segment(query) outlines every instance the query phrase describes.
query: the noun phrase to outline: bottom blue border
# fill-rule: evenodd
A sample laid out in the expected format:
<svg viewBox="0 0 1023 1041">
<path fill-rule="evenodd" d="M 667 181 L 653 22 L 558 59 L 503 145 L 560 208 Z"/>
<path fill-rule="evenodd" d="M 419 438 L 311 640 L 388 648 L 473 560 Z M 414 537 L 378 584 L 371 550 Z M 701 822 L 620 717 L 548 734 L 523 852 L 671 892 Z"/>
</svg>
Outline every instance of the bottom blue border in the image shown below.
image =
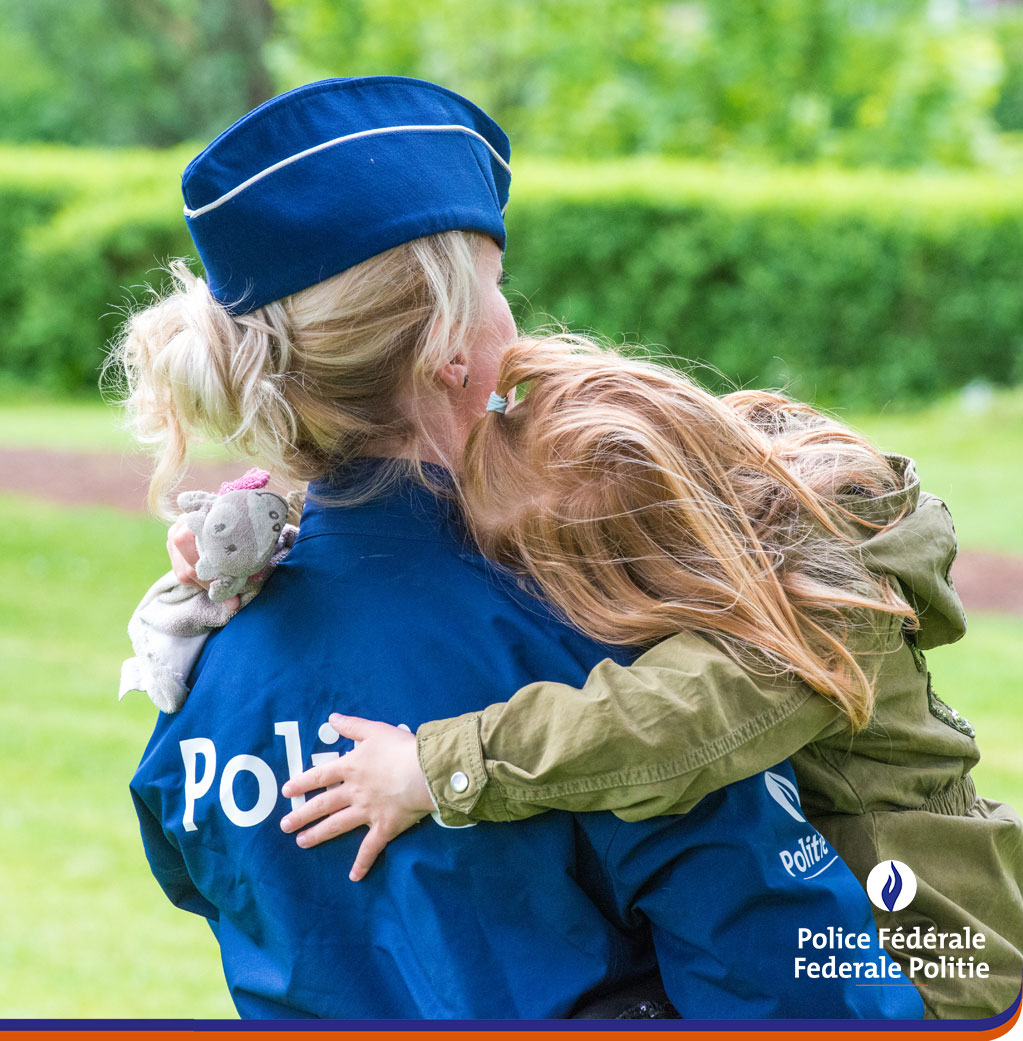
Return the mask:
<svg viewBox="0 0 1023 1041">
<path fill-rule="evenodd" d="M 447 1031 L 612 1030 L 736 1032 L 877 1031 L 988 1031 L 1003 1025 L 1015 1016 L 1023 998 L 1023 985 L 1020 993 L 1006 1011 L 996 1016 L 972 1020 L 847 1020 L 824 1019 L 774 1020 L 753 1019 L 721 1020 L 505 1020 L 294 1020 L 110 1019 L 0 1019 L 0 1030 L 51 1031 L 55 1030 L 164 1031 L 314 1031 L 343 1029 L 369 1031 Z"/>
</svg>

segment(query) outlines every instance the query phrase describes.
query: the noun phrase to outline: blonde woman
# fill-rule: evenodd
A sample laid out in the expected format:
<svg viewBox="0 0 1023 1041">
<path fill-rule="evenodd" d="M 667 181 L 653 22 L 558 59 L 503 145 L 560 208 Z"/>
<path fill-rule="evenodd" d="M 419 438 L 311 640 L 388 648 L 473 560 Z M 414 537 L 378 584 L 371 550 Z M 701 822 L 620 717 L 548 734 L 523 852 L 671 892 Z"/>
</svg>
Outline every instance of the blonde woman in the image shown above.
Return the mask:
<svg viewBox="0 0 1023 1041">
<path fill-rule="evenodd" d="M 650 649 L 630 667 L 606 659 L 580 688 L 533 682 L 505 703 L 419 727 L 415 738 L 380 723 L 335 716 L 337 730 L 363 743 L 353 754 L 290 783 L 287 794 L 345 782 L 313 798 L 284 822 L 308 847 L 360 824 L 371 825 L 352 875 L 360 878 L 389 839 L 434 804 L 447 822 L 523 820 L 548 809 L 611 810 L 627 821 L 693 810 L 707 794 L 790 755 L 808 816 L 866 886 L 877 865 L 900 861 L 891 881 L 917 890 L 907 907 L 889 892 L 874 914 L 892 953 L 920 987 L 929 1015 L 954 1018 L 996 1015 L 1016 998 L 1023 966 L 1023 825 L 1011 808 L 978 797 L 968 771 L 979 758 L 971 726 L 934 694 L 922 651 L 959 638 L 966 624 L 948 574 L 955 551 L 954 531 L 943 503 L 921 493 L 911 461 L 882 455 L 862 438 L 811 409 L 770 394 L 743 391 L 718 400 L 679 374 L 575 340 L 516 345 L 502 360 L 493 407 L 467 444 L 463 491 L 478 543 L 592 638 Z M 519 386 L 529 386 L 523 401 L 508 404 Z"/>
<path fill-rule="evenodd" d="M 131 785 L 150 865 L 171 901 L 208 919 L 219 943 L 229 988 L 243 1017 L 500 1018 L 723 1016 L 913 1017 L 922 1010 L 912 991 L 857 988 L 850 979 L 795 980 L 790 972 L 800 928 L 838 923 L 859 935 L 879 967 L 898 972 L 878 945 L 866 900 L 846 866 L 834 855 L 808 878 L 788 873 L 776 852 L 822 841 L 794 808 L 795 790 L 787 764 L 717 792 L 692 814 L 624 825 L 610 814 L 544 815 L 513 829 L 487 825 L 457 831 L 424 820 L 350 896 L 337 900 L 337 879 L 356 852 L 355 836 L 305 852 L 281 831 L 281 819 L 308 806 L 302 794 L 281 795 L 281 784 L 346 749 L 326 719 L 337 705 L 416 728 L 427 719 L 483 708 L 495 687 L 510 692 L 538 675 L 578 684 L 608 651 L 522 592 L 472 545 L 458 507 L 457 476 L 469 431 L 483 411 L 514 326 L 499 287 L 510 169 L 506 135 L 472 103 L 433 84 L 391 76 L 314 83 L 269 101 L 224 132 L 184 171 L 185 216 L 207 271 L 202 280 L 177 267 L 177 290 L 131 319 L 118 350 L 139 430 L 166 445 L 151 494 L 156 501 L 177 474 L 187 442 L 201 435 L 238 443 L 285 478 L 311 484 L 295 545 L 259 596 L 205 643 L 182 711 L 161 716 Z M 673 895 L 702 891 L 697 911 Z"/>
</svg>

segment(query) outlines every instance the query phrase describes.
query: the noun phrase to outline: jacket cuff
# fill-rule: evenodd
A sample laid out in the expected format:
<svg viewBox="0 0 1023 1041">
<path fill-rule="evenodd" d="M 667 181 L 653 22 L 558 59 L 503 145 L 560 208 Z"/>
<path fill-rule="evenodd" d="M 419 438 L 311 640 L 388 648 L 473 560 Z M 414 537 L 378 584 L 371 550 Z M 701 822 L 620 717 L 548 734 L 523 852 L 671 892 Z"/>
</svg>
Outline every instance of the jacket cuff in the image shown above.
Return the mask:
<svg viewBox="0 0 1023 1041">
<path fill-rule="evenodd" d="M 452 719 L 423 723 L 416 732 L 418 759 L 441 821 L 446 826 L 462 827 L 474 821 L 470 815 L 479 800 L 488 779 L 484 766 L 480 735 L 480 712 L 473 712 Z"/>
</svg>

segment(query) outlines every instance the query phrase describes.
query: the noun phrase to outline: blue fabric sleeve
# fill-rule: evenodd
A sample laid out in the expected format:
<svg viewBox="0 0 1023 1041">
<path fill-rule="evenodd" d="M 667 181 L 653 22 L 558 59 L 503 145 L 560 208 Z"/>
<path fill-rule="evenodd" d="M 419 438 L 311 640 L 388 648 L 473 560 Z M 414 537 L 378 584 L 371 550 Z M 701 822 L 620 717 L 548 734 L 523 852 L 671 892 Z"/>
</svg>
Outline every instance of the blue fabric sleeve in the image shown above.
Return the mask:
<svg viewBox="0 0 1023 1041">
<path fill-rule="evenodd" d="M 219 914 L 217 908 L 200 894 L 194 884 L 180 851 L 168 838 L 159 820 L 136 790 L 132 787 L 131 792 L 139 822 L 145 853 L 153 873 L 166 895 L 175 906 L 207 918 L 216 936 Z"/>
<path fill-rule="evenodd" d="M 814 979 L 796 969 L 797 957 L 817 961 L 823 956 L 806 942 L 799 946 L 799 928 L 870 934 L 868 947 L 838 956 L 886 967 L 894 965 L 879 945 L 868 899 L 853 875 L 819 834 L 801 816 L 792 770 L 785 764 L 710 794 L 685 817 L 664 817 L 618 828 L 608 846 L 607 859 L 621 913 L 648 919 L 667 993 L 684 1018 L 920 1018 L 924 1007 L 915 989 L 901 976 L 884 986 L 865 986 L 869 979 Z"/>
</svg>

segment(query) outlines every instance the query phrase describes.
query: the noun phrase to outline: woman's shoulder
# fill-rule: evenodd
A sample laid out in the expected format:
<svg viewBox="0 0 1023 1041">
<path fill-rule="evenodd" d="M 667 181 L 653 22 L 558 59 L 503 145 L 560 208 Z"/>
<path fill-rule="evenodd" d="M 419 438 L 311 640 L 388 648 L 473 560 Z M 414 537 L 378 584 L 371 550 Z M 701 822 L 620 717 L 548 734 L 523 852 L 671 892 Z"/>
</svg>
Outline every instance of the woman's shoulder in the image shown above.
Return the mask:
<svg viewBox="0 0 1023 1041">
<path fill-rule="evenodd" d="M 313 679 L 308 662 L 317 661 L 324 685 L 405 687 L 423 692 L 442 690 L 447 715 L 481 707 L 538 678 L 581 684 L 592 667 L 607 657 L 625 663 L 634 656 L 628 648 L 610 648 L 581 634 L 519 582 L 516 576 L 485 558 L 465 536 L 448 504 L 418 495 L 349 507 L 308 506 L 293 551 L 272 575 L 262 593 L 211 641 L 203 662 L 209 676 L 248 671 L 247 661 L 269 662 L 275 674 Z M 372 716 L 371 708 L 350 711 Z"/>
</svg>

